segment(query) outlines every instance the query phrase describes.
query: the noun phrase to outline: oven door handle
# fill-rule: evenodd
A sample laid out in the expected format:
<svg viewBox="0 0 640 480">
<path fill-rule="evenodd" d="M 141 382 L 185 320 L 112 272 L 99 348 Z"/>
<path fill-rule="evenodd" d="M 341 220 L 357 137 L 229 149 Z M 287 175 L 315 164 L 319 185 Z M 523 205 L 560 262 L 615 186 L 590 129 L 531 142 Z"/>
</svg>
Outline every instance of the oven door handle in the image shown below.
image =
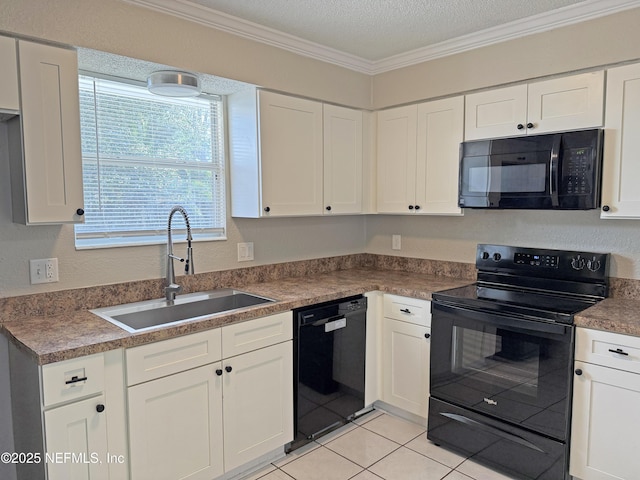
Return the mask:
<svg viewBox="0 0 640 480">
<path fill-rule="evenodd" d="M 439 414 L 450 419 L 464 424 L 472 428 L 490 433 L 510 441 L 524 446 L 542 453 L 547 453 L 536 445 L 517 435 L 507 432 L 495 427 L 481 423 L 459 414 L 451 413 L 441 413 Z"/>
<path fill-rule="evenodd" d="M 478 310 L 466 307 L 455 306 L 432 302 L 432 312 L 441 311 L 447 313 L 466 317 L 479 322 L 492 324 L 504 327 L 517 329 L 521 331 L 530 331 L 539 332 L 556 335 L 565 335 L 571 332 L 571 326 L 562 324 L 540 321 L 523 319 L 491 311 Z M 508 319 L 507 323 L 503 319 Z M 432 315 L 432 323 L 434 318 Z"/>
</svg>

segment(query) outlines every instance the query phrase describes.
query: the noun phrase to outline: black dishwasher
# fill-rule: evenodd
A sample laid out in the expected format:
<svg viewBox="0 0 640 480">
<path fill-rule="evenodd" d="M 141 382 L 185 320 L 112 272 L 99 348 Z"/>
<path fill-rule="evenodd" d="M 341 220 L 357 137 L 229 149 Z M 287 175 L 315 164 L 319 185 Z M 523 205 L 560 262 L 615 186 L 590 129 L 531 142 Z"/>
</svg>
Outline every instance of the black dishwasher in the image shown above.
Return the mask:
<svg viewBox="0 0 640 480">
<path fill-rule="evenodd" d="M 294 395 L 295 437 L 288 450 L 293 450 L 350 421 L 360 414 L 364 413 L 366 333 L 366 319 L 367 299 L 362 295 L 314 305 L 294 310 Z"/>
</svg>

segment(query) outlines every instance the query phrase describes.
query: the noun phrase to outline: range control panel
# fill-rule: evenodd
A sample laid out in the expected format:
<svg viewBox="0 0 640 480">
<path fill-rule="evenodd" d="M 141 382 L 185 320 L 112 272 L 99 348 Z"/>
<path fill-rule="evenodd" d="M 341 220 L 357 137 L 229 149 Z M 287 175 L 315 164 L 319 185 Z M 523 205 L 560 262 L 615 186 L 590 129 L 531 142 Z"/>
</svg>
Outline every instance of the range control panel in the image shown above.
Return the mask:
<svg viewBox="0 0 640 480">
<path fill-rule="evenodd" d="M 477 248 L 476 265 L 479 271 L 525 275 L 529 274 L 537 276 L 557 279 L 598 281 L 606 279 L 608 275 L 609 259 L 609 254 L 599 253 L 529 248 L 499 245 L 479 244 Z"/>
<path fill-rule="evenodd" d="M 518 264 L 536 266 L 551 268 L 558 268 L 559 257 L 556 255 L 546 255 L 516 252 L 514 255 L 514 262 Z"/>
</svg>

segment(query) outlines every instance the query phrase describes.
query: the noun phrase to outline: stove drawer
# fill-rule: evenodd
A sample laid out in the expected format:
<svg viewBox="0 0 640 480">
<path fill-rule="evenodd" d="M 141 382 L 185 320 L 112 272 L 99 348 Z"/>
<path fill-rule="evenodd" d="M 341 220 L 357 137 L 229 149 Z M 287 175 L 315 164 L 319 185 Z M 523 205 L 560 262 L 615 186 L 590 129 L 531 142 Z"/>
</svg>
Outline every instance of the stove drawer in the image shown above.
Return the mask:
<svg viewBox="0 0 640 480">
<path fill-rule="evenodd" d="M 575 360 L 596 364 L 636 373 L 640 373 L 640 337 L 631 336 L 614 333 L 583 328 L 576 328 L 576 347 Z"/>
<path fill-rule="evenodd" d="M 431 321 L 430 302 L 426 300 L 417 299 L 389 294 L 384 294 L 384 317 L 402 321 L 426 327 L 430 327 Z"/>
</svg>

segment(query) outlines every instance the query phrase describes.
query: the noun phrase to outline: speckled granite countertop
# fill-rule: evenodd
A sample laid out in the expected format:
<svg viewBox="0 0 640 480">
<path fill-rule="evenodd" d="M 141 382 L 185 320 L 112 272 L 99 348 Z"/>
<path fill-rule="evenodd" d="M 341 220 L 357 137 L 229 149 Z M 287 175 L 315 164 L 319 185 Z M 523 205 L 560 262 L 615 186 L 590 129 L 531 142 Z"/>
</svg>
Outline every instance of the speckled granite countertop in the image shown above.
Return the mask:
<svg viewBox="0 0 640 480">
<path fill-rule="evenodd" d="M 189 292 L 202 291 L 223 287 L 231 287 L 278 300 L 274 303 L 251 307 L 238 311 L 137 333 L 130 333 L 90 312 L 91 308 L 160 297 L 162 280 L 90 288 L 83 292 L 69 291 L 46 294 L 34 305 L 31 298 L 19 297 L 5 299 L 4 310 L 0 309 L 0 331 L 16 345 L 34 357 L 38 363 L 45 364 L 123 347 L 129 347 L 205 330 L 317 303 L 378 290 L 399 295 L 430 300 L 432 292 L 462 286 L 473 282 L 475 278 L 474 265 L 424 261 L 416 267 L 414 259 L 398 259 L 394 257 L 378 257 L 374 266 L 362 266 L 369 258 L 335 257 L 334 258 L 223 272 L 214 279 L 207 274 L 194 277 L 181 277 Z M 576 326 L 640 336 L 640 300 L 638 294 L 639 283 L 617 279 L 612 286 L 613 296 L 578 314 L 575 319 Z M 322 273 L 324 267 L 337 270 Z M 417 271 L 406 271 L 409 264 Z M 629 294 L 634 298 L 620 298 Z M 274 276 L 274 270 L 283 270 Z M 350 262 L 360 263 L 353 267 Z"/>
<path fill-rule="evenodd" d="M 417 298 L 430 299 L 432 292 L 460 286 L 473 282 L 468 278 L 457 278 L 428 274 L 366 268 L 356 268 L 314 275 L 279 279 L 232 286 L 251 293 L 275 299 L 277 302 L 248 308 L 227 314 L 219 314 L 206 318 L 137 333 L 130 333 L 86 310 L 70 311 L 62 314 L 25 316 L 3 321 L 2 331 L 13 343 L 33 356 L 38 363 L 45 364 L 123 347 L 130 347 L 185 334 L 192 333 L 312 304 L 377 290 Z"/>
<path fill-rule="evenodd" d="M 576 326 L 636 336 L 640 336 L 640 300 L 627 298 L 608 298 L 576 315 L 574 320 Z"/>
</svg>

